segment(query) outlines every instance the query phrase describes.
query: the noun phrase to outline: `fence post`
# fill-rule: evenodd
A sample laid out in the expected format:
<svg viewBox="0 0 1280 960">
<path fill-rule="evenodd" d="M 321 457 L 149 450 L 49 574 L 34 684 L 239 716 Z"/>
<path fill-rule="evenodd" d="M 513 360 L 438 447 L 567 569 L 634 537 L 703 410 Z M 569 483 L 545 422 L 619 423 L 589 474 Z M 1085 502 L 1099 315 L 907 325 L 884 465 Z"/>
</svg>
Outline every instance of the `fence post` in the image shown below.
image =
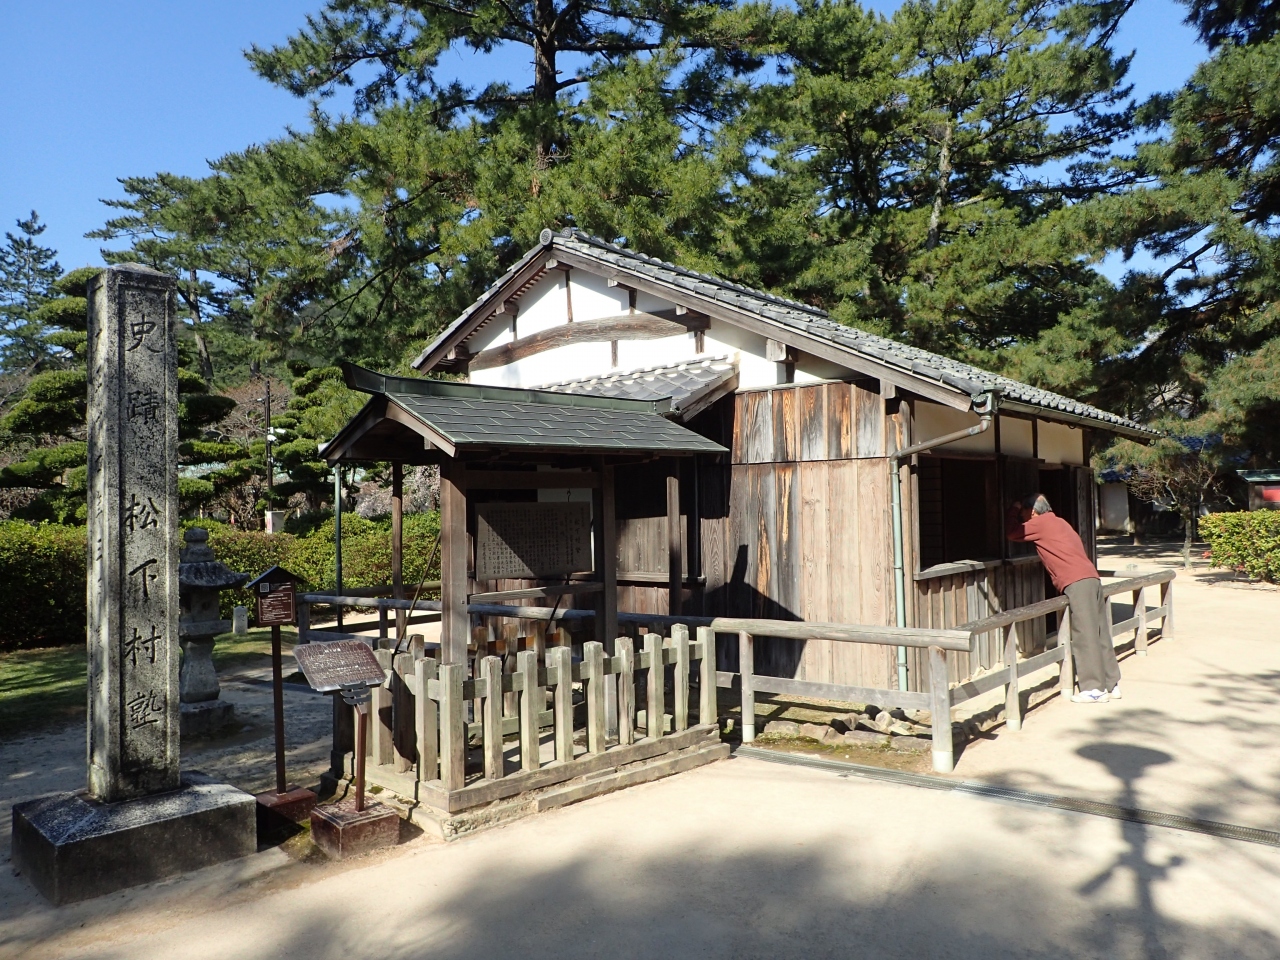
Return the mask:
<svg viewBox="0 0 1280 960">
<path fill-rule="evenodd" d="M 491 780 L 501 779 L 504 773 L 502 716 L 502 684 L 503 672 L 501 659 L 496 656 L 486 656 L 481 661 L 480 680 L 476 685 L 481 694 L 482 735 L 485 777 Z"/>
<path fill-rule="evenodd" d="M 673 645 L 675 650 L 674 688 L 673 693 L 673 732 L 681 732 L 688 728 L 690 648 L 688 625 L 676 624 L 672 626 Z"/>
<path fill-rule="evenodd" d="M 744 744 L 755 740 L 755 701 L 753 685 L 754 661 L 754 637 L 746 632 L 739 632 L 739 669 L 741 685 L 741 695 L 742 722 L 741 740 Z"/>
<path fill-rule="evenodd" d="M 394 700 L 390 678 L 381 685 L 372 690 L 371 716 L 372 724 L 372 745 L 371 754 L 373 763 L 378 765 L 391 764 L 393 759 L 393 704 Z M 375 655 L 381 667 L 393 676 L 391 650 L 376 650 Z"/>
<path fill-rule="evenodd" d="M 607 683 L 604 667 L 604 646 L 600 641 L 589 641 L 583 644 L 583 670 L 587 709 L 588 752 L 592 754 L 604 753 L 606 747 L 606 703 L 605 694 Z"/>
<path fill-rule="evenodd" d="M 1166 610 L 1162 620 L 1161 629 L 1161 639 L 1174 639 L 1173 579 L 1169 579 L 1161 585 L 1161 604 Z"/>
<path fill-rule="evenodd" d="M 520 734 L 522 771 L 536 771 L 540 766 L 539 715 L 545 703 L 544 689 L 537 684 L 538 656 L 535 650 L 520 651 L 517 657 L 517 673 L 522 676 L 523 688 L 520 698 Z"/>
<path fill-rule="evenodd" d="M 296 609 L 296 625 L 298 637 L 297 642 L 301 644 L 309 643 L 310 623 L 310 604 L 304 601 L 298 601 Z"/>
<path fill-rule="evenodd" d="M 1063 658 L 1061 664 L 1059 690 L 1060 696 L 1069 698 L 1073 694 L 1075 681 L 1073 650 L 1071 636 L 1070 607 L 1063 609 L 1058 628 L 1059 646 L 1063 648 Z"/>
<path fill-rule="evenodd" d="M 442 664 L 438 667 L 440 692 L 439 725 L 441 746 L 440 753 L 441 778 L 444 788 L 448 791 L 460 790 L 465 784 L 465 761 L 468 731 L 464 718 L 463 685 L 465 664 Z"/>
<path fill-rule="evenodd" d="M 378 648 L 385 648 L 388 646 L 387 642 L 389 638 L 388 625 L 388 612 L 385 607 L 379 606 L 378 608 L 379 628 L 379 639 Z"/>
<path fill-rule="evenodd" d="M 617 681 L 618 687 L 618 741 L 620 745 L 628 745 L 634 742 L 635 722 L 635 685 L 634 640 L 628 636 L 621 636 L 616 639 L 616 647 L 620 668 Z"/>
<path fill-rule="evenodd" d="M 416 660 L 417 691 L 415 706 L 415 729 L 419 762 L 418 781 L 428 781 L 437 779 L 438 771 L 439 750 L 436 703 L 428 696 L 428 684 L 437 677 L 437 660 L 425 656 Z"/>
<path fill-rule="evenodd" d="M 650 663 L 647 676 L 646 735 L 650 739 L 660 738 L 664 735 L 665 693 L 663 655 L 663 636 L 651 633 L 644 637 L 644 651 L 650 655 Z"/>
<path fill-rule="evenodd" d="M 1005 660 L 1008 677 L 1006 688 L 1006 724 L 1009 730 L 1018 732 L 1021 728 L 1021 710 L 1018 672 L 1018 623 L 1005 626 Z"/>
<path fill-rule="evenodd" d="M 412 654 L 406 653 L 394 654 L 392 662 L 393 670 L 391 679 L 392 689 L 392 717 L 394 733 L 393 742 L 396 771 L 401 774 L 412 770 L 415 765 L 414 733 L 415 721 L 412 696 L 405 675 L 414 671 Z"/>
<path fill-rule="evenodd" d="M 1111 597 L 1104 595 L 1104 618 L 1106 634 L 1109 643 L 1114 646 L 1114 620 Z"/>
<path fill-rule="evenodd" d="M 1138 656 L 1147 656 L 1148 652 L 1147 618 L 1145 598 L 1145 588 L 1140 588 L 1133 592 L 1134 615 L 1137 620 L 1135 632 L 1135 651 Z"/>
<path fill-rule="evenodd" d="M 932 722 L 932 753 L 933 771 L 941 773 L 951 773 L 954 768 L 954 751 L 951 724 L 951 699 L 946 654 L 940 647 L 930 646 L 928 652 L 930 675 L 930 698 Z"/>
<path fill-rule="evenodd" d="M 717 704 L 716 640 L 714 631 L 709 627 L 699 627 L 697 631 L 698 640 L 702 647 L 703 654 L 700 664 L 700 688 L 699 723 L 703 725 L 718 723 Z"/>
<path fill-rule="evenodd" d="M 556 759 L 564 763 L 572 761 L 574 754 L 573 730 L 572 677 L 572 650 L 568 645 L 552 647 L 547 651 L 548 661 L 548 674 L 552 665 L 556 668 L 557 677 L 553 697 L 554 737 Z"/>
</svg>

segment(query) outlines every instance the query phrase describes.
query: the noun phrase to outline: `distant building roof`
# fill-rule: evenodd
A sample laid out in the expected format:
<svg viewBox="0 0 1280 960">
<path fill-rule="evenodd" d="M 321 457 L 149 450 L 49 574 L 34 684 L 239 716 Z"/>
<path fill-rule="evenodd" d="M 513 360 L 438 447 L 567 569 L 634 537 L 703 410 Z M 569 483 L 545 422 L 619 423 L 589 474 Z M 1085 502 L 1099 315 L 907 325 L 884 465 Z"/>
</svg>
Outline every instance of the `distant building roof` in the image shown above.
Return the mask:
<svg viewBox="0 0 1280 960">
<path fill-rule="evenodd" d="M 1236 474 L 1249 483 L 1280 483 L 1280 469 L 1274 469 L 1270 470 L 1238 470 Z"/>
<path fill-rule="evenodd" d="M 579 395 L 646 400 L 670 399 L 672 415 L 684 421 L 700 412 L 717 399 L 735 388 L 737 380 L 737 365 L 726 357 L 700 358 L 674 365 L 653 367 L 575 380 L 569 380 L 543 385 L 535 389 Z"/>
<path fill-rule="evenodd" d="M 828 358 L 877 375 L 900 375 L 904 388 L 919 392 L 920 387 L 973 398 L 991 390 L 1000 393 L 1002 406 L 1055 419 L 1092 425 L 1147 439 L 1159 435 L 1137 422 L 1047 390 L 1025 384 L 931 352 L 836 323 L 822 309 L 668 263 L 572 229 L 556 233 L 544 229 L 539 243 L 476 300 L 413 361 L 416 368 L 427 371 L 443 362 L 450 351 L 491 316 L 516 288 L 526 288 L 539 258 L 560 257 L 568 264 L 592 268 L 609 277 L 627 276 L 648 282 L 650 289 L 692 309 L 723 315 L 716 307 L 727 308 L 729 322 L 751 319 L 768 335 L 805 350 L 817 350 Z"/>
</svg>

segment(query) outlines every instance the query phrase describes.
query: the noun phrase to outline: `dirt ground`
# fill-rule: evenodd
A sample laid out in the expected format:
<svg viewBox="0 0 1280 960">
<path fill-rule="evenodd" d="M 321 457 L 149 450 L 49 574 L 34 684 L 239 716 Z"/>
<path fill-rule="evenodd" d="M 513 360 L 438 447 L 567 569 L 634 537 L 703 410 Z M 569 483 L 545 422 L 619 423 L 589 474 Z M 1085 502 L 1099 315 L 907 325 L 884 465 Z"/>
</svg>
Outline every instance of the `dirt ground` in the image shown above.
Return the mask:
<svg viewBox="0 0 1280 960">
<path fill-rule="evenodd" d="M 343 865 L 295 860 L 277 850 L 84 904 L 52 910 L 6 865 L 0 872 L 0 956 L 124 958 L 409 957 L 744 957 L 1269 957 L 1280 956 L 1280 849 L 1048 810 L 1024 808 L 744 759 L 735 759 L 444 845 L 419 838 L 375 857 Z M 997 727 L 962 752 L 954 776 L 1276 830 L 1280 819 L 1280 591 L 1198 565 L 1176 581 L 1177 635 L 1122 661 L 1124 700 L 1104 705 L 1073 705 L 1053 696 L 1031 710 L 1019 734 Z M 183 752 L 188 765 L 252 791 L 271 783 L 270 689 L 260 676 L 223 677 L 225 693 L 247 723 L 236 735 Z M 12 802 L 83 783 L 83 728 L 78 725 L 0 744 L 0 841 L 5 854 Z M 291 779 L 311 783 L 328 762 L 329 699 L 291 688 L 287 700 Z M 1176 543 L 1137 548 L 1115 539 L 1103 543 L 1104 561 L 1146 567 L 1179 563 Z M 785 704 L 778 711 L 800 721 L 821 704 Z M 883 765 L 911 764 L 915 757 L 879 757 Z"/>
</svg>

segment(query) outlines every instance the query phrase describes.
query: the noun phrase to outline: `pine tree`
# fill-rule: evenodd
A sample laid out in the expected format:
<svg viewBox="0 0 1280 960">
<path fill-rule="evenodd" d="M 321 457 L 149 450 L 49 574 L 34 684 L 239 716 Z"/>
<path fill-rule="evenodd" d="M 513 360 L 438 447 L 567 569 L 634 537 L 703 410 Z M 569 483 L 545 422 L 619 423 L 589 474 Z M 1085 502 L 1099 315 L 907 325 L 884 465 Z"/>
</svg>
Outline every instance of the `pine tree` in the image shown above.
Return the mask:
<svg viewBox="0 0 1280 960">
<path fill-rule="evenodd" d="M 50 360 L 53 350 L 45 338 L 46 328 L 38 318 L 39 309 L 53 297 L 53 284 L 62 274 L 54 249 L 41 246 L 36 240 L 47 228 L 33 209 L 29 218 L 17 220 L 18 233 L 6 232 L 4 248 L 0 248 L 0 373 L 34 372 Z"/>
</svg>

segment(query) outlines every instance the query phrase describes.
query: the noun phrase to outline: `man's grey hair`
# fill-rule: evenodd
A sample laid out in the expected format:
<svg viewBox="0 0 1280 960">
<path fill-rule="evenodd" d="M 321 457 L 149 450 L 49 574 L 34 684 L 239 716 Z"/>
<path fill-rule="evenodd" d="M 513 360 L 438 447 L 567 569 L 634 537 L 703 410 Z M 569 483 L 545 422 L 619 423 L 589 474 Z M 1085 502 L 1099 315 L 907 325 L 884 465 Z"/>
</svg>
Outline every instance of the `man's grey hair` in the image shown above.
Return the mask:
<svg viewBox="0 0 1280 960">
<path fill-rule="evenodd" d="M 1025 508 L 1030 509 L 1036 514 L 1043 514 L 1052 511 L 1050 503 L 1044 495 L 1040 493 L 1035 493 L 1025 496 L 1022 500 L 1022 504 Z"/>
</svg>

